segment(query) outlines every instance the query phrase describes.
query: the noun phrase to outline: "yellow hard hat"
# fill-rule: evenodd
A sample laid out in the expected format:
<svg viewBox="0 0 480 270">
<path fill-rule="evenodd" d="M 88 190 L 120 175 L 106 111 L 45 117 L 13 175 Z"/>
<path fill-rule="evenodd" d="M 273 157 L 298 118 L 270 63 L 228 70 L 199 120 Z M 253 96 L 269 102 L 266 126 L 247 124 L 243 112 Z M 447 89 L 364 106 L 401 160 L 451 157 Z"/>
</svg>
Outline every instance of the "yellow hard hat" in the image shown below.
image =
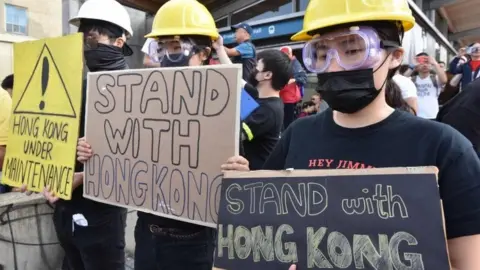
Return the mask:
<svg viewBox="0 0 480 270">
<path fill-rule="evenodd" d="M 294 41 L 304 41 L 312 39 L 311 32 L 317 30 L 332 26 L 357 22 L 374 21 L 397 21 L 401 22 L 405 31 L 410 30 L 415 24 L 415 20 L 409 7 L 408 0 L 310 0 L 304 15 L 303 29 L 290 38 Z"/>
<path fill-rule="evenodd" d="M 170 0 L 163 5 L 156 13 L 152 26 L 152 31 L 144 37 L 151 38 L 163 36 L 201 35 L 210 37 L 214 40 L 218 39 L 219 35 L 215 22 L 211 14 L 204 5 L 195 0 Z"/>
</svg>

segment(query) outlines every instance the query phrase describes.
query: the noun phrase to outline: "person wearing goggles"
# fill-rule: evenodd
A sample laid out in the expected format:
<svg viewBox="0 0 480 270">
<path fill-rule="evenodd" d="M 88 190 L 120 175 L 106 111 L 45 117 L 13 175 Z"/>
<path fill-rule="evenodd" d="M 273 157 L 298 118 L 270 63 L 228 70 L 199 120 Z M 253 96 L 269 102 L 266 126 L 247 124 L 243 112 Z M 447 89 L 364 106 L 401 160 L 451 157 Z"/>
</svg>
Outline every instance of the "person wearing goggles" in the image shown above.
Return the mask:
<svg viewBox="0 0 480 270">
<path fill-rule="evenodd" d="M 477 42 L 470 45 L 466 50 L 466 54 L 455 57 L 450 64 L 449 68 L 449 72 L 455 75 L 458 74 L 462 74 L 461 87 L 464 88 L 470 83 L 474 80 L 480 77 L 480 43 Z"/>
<path fill-rule="evenodd" d="M 397 167 L 436 166 L 439 170 L 439 190 L 443 203 L 449 254 L 452 266 L 457 269 L 480 269 L 480 189 L 480 161 L 471 144 L 466 138 L 449 126 L 417 117 L 408 112 L 392 108 L 387 102 L 388 96 L 394 94 L 392 80 L 403 59 L 404 50 L 400 47 L 404 32 L 413 28 L 415 21 L 407 0 L 363 0 L 349 1 L 311 0 L 305 12 L 303 29 L 291 38 L 295 41 L 307 41 L 303 53 L 305 66 L 311 71 L 317 73 L 318 81 L 317 90 L 330 106 L 325 112 L 297 120 L 283 134 L 275 149 L 262 168 L 266 170 L 305 169 L 341 169 Z M 228 159 L 221 169 L 226 170 L 249 171 L 249 162 L 240 155 Z M 377 269 L 390 269 L 392 265 L 390 260 L 385 258 Z M 409 264 L 401 265 L 397 264 L 396 269 L 410 268 Z"/>
<path fill-rule="evenodd" d="M 214 242 L 216 237 L 216 231 L 210 228 L 141 212 L 139 212 L 134 234 L 135 242 L 135 257 L 134 266 L 135 270 L 211 270 L 213 263 Z M 205 6 L 195 0 L 172 0 L 165 3 L 158 11 L 154 19 L 151 33 L 145 36 L 154 39 L 157 44 L 156 58 L 161 67 L 175 67 L 208 65 L 211 55 L 212 40 L 218 39 L 219 35 L 213 18 Z M 86 162 L 93 154 L 91 147 L 85 140 L 80 140 L 78 146 L 78 161 Z M 113 268 L 101 268 L 107 270 Z"/>
</svg>

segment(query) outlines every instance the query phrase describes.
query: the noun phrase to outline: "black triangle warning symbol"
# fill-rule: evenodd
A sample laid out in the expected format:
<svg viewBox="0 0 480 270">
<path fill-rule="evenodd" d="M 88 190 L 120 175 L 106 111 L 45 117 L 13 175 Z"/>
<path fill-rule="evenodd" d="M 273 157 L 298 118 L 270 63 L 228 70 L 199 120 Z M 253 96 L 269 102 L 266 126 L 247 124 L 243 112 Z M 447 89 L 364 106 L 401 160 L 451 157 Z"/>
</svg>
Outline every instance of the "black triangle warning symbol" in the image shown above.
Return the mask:
<svg viewBox="0 0 480 270">
<path fill-rule="evenodd" d="M 24 90 L 14 110 L 14 113 L 23 114 L 32 114 L 76 118 L 77 114 L 75 110 L 70 96 L 56 63 L 48 46 L 45 44 L 42 49 L 31 76 L 28 81 Z"/>
</svg>

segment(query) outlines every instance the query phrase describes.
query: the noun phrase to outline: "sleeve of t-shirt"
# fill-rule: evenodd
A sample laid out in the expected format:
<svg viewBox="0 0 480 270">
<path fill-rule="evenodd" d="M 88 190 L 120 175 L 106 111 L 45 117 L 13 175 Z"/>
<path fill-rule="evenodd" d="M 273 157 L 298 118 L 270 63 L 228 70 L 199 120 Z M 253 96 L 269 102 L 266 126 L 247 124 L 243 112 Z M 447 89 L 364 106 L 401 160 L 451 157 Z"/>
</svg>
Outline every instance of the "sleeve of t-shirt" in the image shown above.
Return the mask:
<svg viewBox="0 0 480 270">
<path fill-rule="evenodd" d="M 417 89 L 415 84 L 411 79 L 404 77 L 399 77 L 395 76 L 394 78 L 394 82 L 398 85 L 401 91 L 402 97 L 404 99 L 415 97 L 417 97 Z"/>
<path fill-rule="evenodd" d="M 12 101 L 10 95 L 5 90 L 1 89 L 0 90 L 0 145 L 5 146 L 3 145 L 7 145 L 8 139 L 9 123 L 11 112 L 12 105 Z"/>
<path fill-rule="evenodd" d="M 235 48 L 240 54 L 243 59 L 254 58 L 254 50 L 252 46 L 248 43 L 242 43 L 235 47 Z"/>
<path fill-rule="evenodd" d="M 274 120 L 275 119 L 272 111 L 267 107 L 261 105 L 249 115 L 242 124 L 242 131 L 245 136 L 246 140 L 251 141 L 256 137 L 260 136 L 264 134 L 270 130 Z"/>
<path fill-rule="evenodd" d="M 451 127 L 446 127 L 450 130 L 449 134 L 440 147 L 440 156 L 445 157 L 439 161 L 438 167 L 440 168 L 439 175 L 440 194 L 442 198 L 446 225 L 447 239 L 480 234 L 480 161 L 472 146 L 467 139 Z"/>
<path fill-rule="evenodd" d="M 147 39 L 144 44 L 141 50 L 144 53 L 148 55 L 150 55 L 150 43 L 155 40 L 151 38 L 147 38 Z"/>
</svg>

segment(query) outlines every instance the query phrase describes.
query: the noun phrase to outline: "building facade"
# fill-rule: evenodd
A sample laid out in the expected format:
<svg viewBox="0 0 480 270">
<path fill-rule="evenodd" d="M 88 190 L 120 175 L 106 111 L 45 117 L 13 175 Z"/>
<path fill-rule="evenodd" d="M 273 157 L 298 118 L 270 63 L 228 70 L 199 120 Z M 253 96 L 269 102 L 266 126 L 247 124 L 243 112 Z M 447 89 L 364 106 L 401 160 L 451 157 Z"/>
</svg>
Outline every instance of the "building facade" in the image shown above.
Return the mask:
<svg viewBox="0 0 480 270">
<path fill-rule="evenodd" d="M 62 36 L 62 4 L 61 0 L 41 0 L 41 5 L 39 0 L 0 0 L 0 63 L 0 79 L 2 79 L 7 75 L 13 73 L 13 43 L 50 37 Z"/>
<path fill-rule="evenodd" d="M 292 47 L 294 55 L 302 62 L 302 54 L 303 42 L 293 42 L 289 39 L 293 34 L 301 30 L 303 25 L 304 12 L 308 4 L 309 0 L 280 0 L 276 1 L 252 0 L 252 3 L 215 19 L 226 46 L 231 47 L 235 45 L 234 31 L 230 27 L 243 21 L 249 23 L 253 29 L 252 41 L 256 46 L 258 51 L 271 48 L 279 48 L 282 46 L 288 45 Z M 415 55 L 421 52 L 426 52 L 440 61 L 448 63 L 457 53 L 452 43 L 447 39 L 448 31 L 448 25 L 438 14 L 436 10 L 424 10 L 416 4 L 422 0 L 413 1 L 409 0 L 410 7 L 417 22 L 416 26 L 405 34 L 403 41 L 403 48 L 405 49 L 404 64 L 413 64 Z M 316 83 L 316 78 L 315 74 L 310 74 L 309 79 L 309 84 L 306 89 L 307 92 L 313 93 Z M 304 97 L 309 98 L 308 94 Z"/>
<path fill-rule="evenodd" d="M 285 45 L 290 45 L 299 59 L 301 59 L 301 49 L 303 46 L 303 42 L 290 42 L 290 36 L 302 29 L 304 12 L 308 4 L 309 0 L 281 0 L 274 2 L 260 0 L 215 20 L 224 39 L 224 43 L 228 45 L 234 45 L 234 33 L 229 26 L 242 22 L 248 22 L 253 28 L 254 32 L 252 38 L 253 43 L 260 49 L 269 48 L 278 48 Z M 426 52 L 435 57 L 440 61 L 447 62 L 450 58 L 456 54 L 456 50 L 446 37 L 448 29 L 445 22 L 437 15 L 435 10 L 423 10 L 417 5 L 415 1 L 408 1 L 416 19 L 417 23 L 416 27 L 412 30 L 406 33 L 403 46 L 406 51 L 405 63 L 413 60 L 413 55 L 422 52 Z"/>
</svg>

